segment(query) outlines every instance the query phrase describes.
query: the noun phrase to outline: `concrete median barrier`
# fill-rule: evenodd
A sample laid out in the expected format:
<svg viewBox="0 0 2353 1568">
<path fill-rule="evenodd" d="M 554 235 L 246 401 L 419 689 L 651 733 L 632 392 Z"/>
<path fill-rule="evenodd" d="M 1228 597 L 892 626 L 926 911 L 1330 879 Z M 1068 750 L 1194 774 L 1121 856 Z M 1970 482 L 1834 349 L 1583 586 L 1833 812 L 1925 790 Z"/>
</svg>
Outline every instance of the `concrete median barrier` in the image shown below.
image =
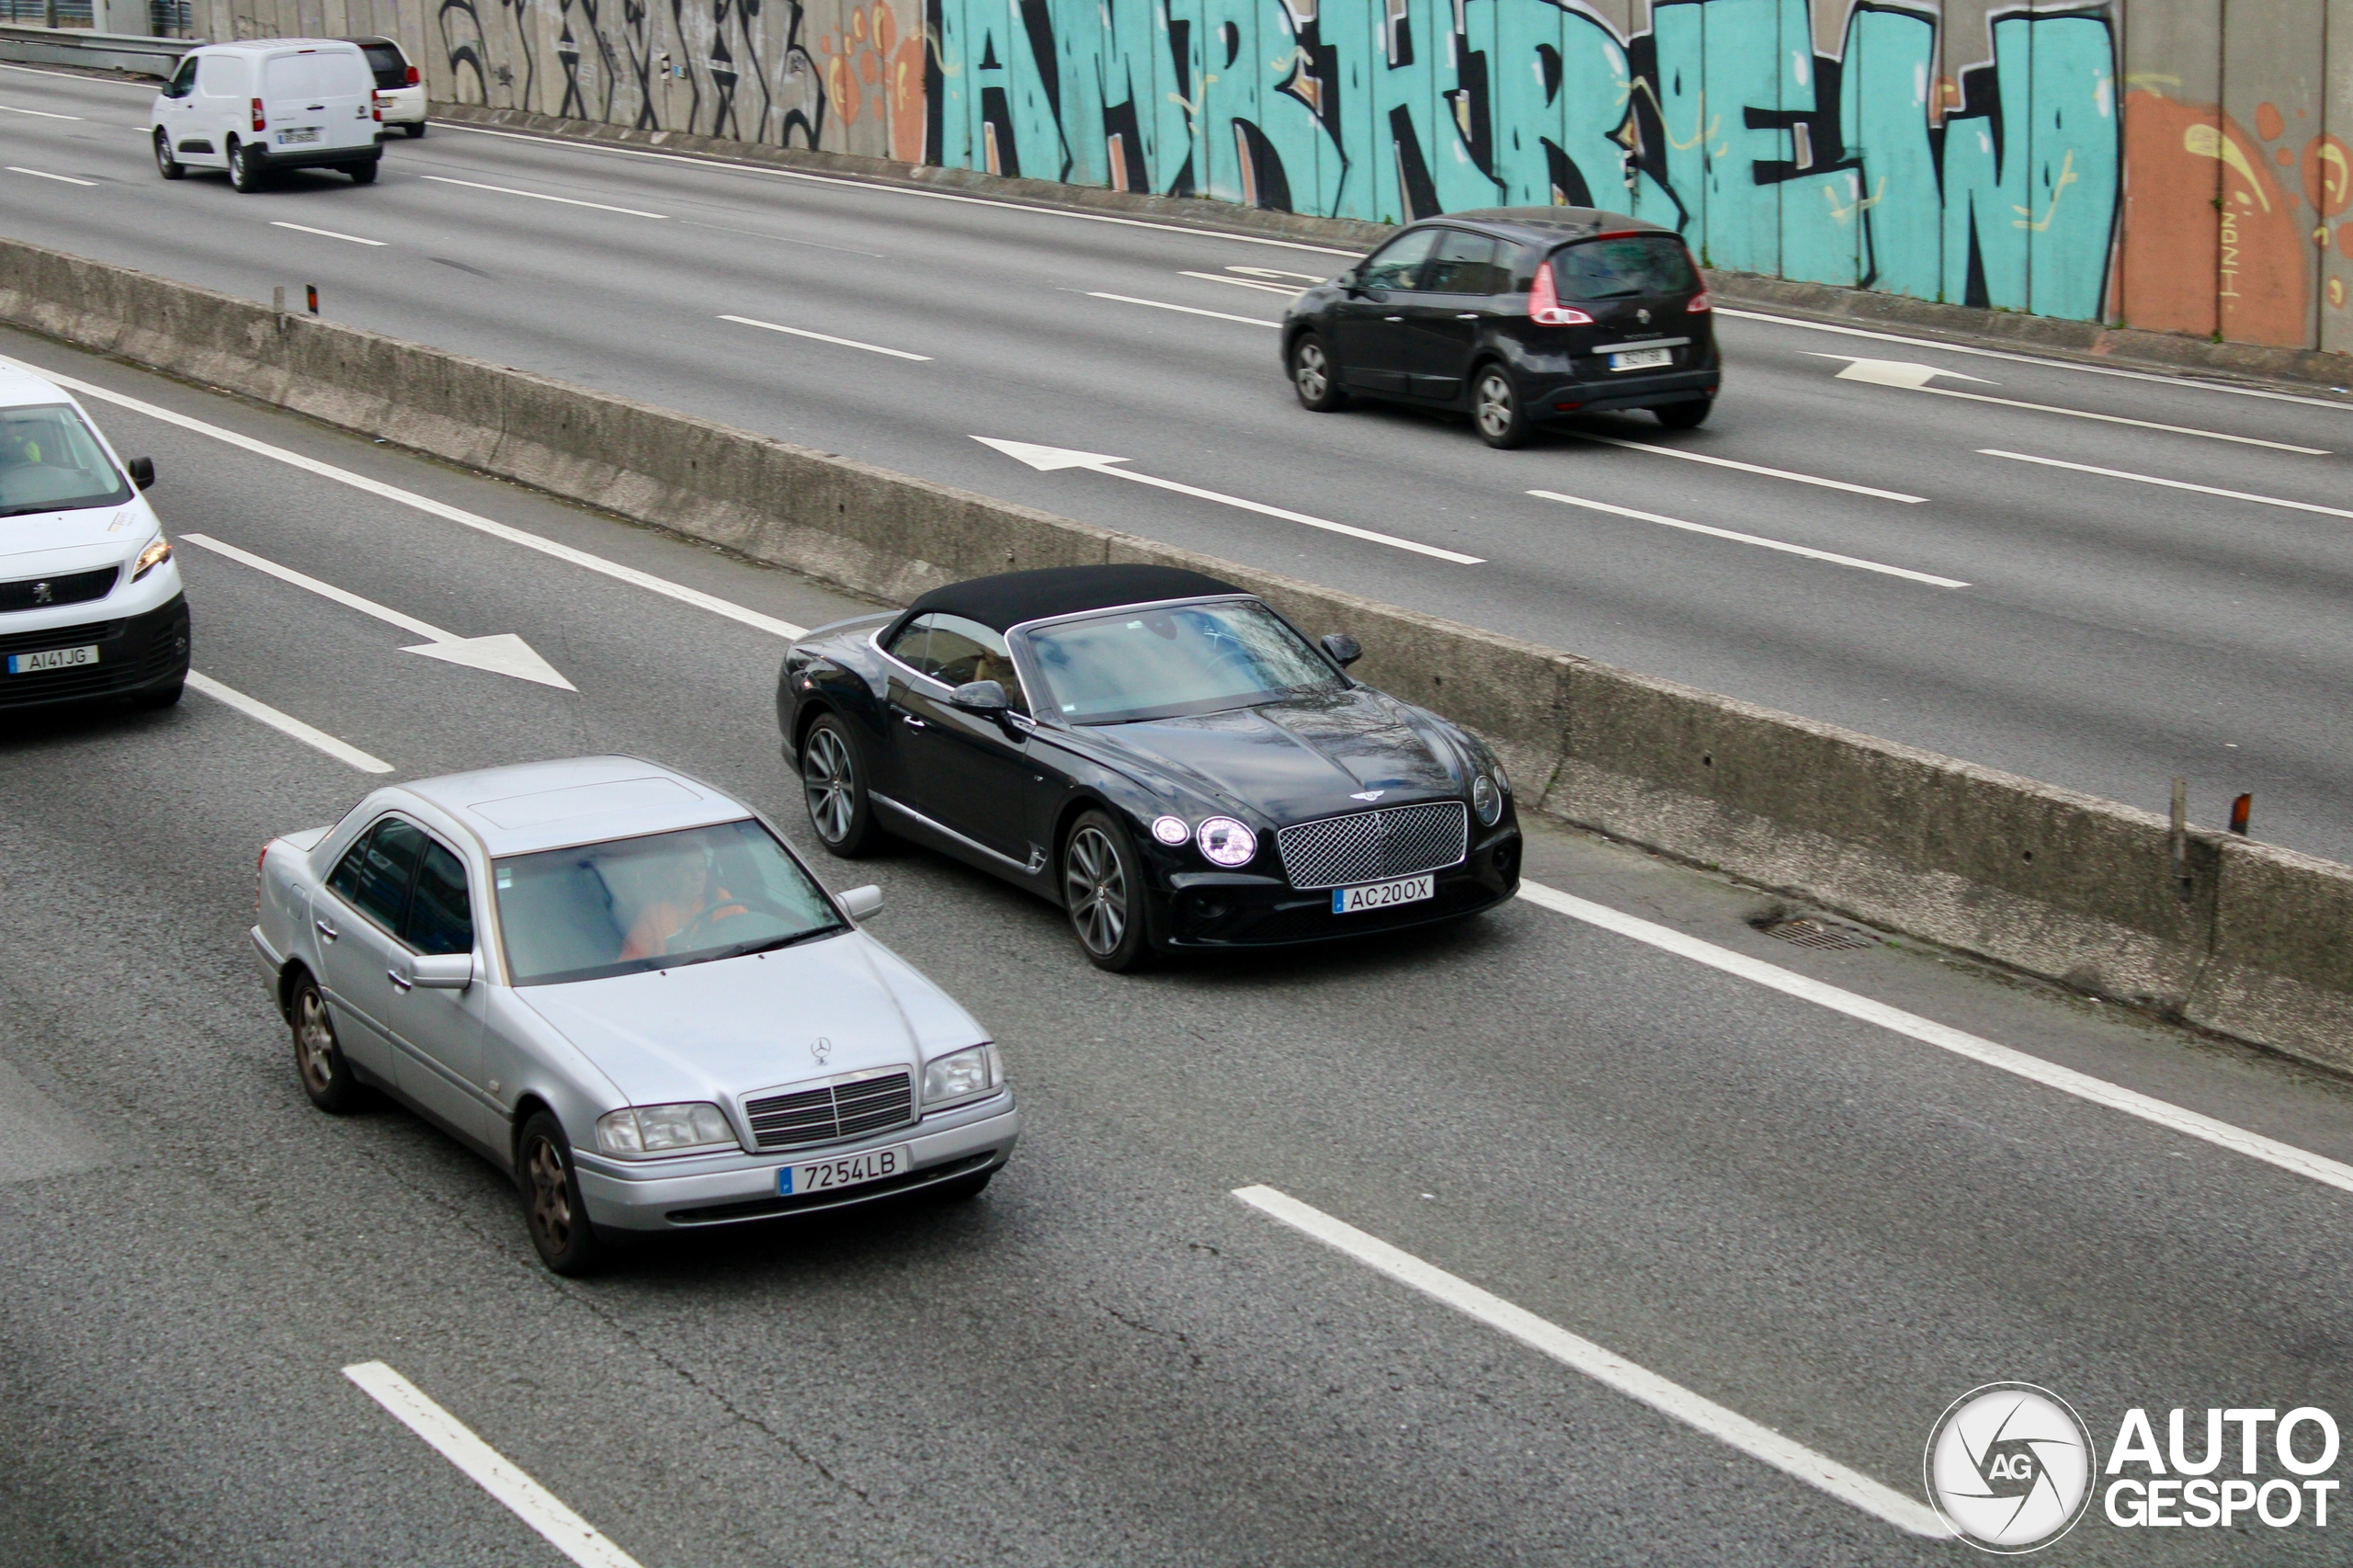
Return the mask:
<svg viewBox="0 0 2353 1568">
<path fill-rule="evenodd" d="M 2168 822 L 2150 813 L 1524 642 L 472 358 L 13 241 L 0 241 L 0 319 L 892 599 L 986 571 L 1112 560 L 1188 564 L 1258 590 L 1313 633 L 1347 629 L 1364 642 L 1366 679 L 1446 713 L 1491 740 L 1512 770 L 1525 806 L 1851 915 L 2268 1047 L 2353 1071 L 2353 869 L 2213 832 L 2192 830 L 2177 877 Z"/>
</svg>

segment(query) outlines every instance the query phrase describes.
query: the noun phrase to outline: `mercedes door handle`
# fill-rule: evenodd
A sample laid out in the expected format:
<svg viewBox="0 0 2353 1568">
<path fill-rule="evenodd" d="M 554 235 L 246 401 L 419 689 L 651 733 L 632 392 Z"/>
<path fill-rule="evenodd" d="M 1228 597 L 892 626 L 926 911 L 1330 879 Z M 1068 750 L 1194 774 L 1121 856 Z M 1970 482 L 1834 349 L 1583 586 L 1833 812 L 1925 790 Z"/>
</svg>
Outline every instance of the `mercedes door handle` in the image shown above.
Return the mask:
<svg viewBox="0 0 2353 1568">
<path fill-rule="evenodd" d="M 1384 321 L 1390 323 L 1402 323 L 1405 318 L 1401 315 L 1390 315 L 1383 318 Z"/>
<path fill-rule="evenodd" d="M 1460 321 L 1476 321 L 1482 318 L 1478 312 L 1461 312 L 1454 318 Z"/>
<path fill-rule="evenodd" d="M 389 968 L 386 971 L 387 977 L 394 986 L 404 994 L 413 988 L 413 983 Z"/>
<path fill-rule="evenodd" d="M 339 932 L 323 919 L 314 919 L 314 926 L 318 933 L 328 942 L 333 942 L 338 939 Z"/>
</svg>

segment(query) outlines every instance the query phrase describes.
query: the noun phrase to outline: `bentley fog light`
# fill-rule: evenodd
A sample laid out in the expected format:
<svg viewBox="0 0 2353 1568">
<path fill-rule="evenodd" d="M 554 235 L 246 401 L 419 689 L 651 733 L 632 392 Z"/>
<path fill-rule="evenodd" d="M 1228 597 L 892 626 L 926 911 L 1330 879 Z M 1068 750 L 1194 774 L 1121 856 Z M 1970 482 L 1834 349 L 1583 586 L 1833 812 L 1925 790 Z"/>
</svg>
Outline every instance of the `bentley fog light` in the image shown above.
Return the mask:
<svg viewBox="0 0 2353 1568">
<path fill-rule="evenodd" d="M 994 1043 L 986 1043 L 938 1057 L 926 1065 L 923 1097 L 926 1107 L 935 1107 L 979 1097 L 996 1090 L 1004 1082 L 1000 1058 Z"/>
<path fill-rule="evenodd" d="M 1494 781 L 1484 773 L 1474 777 L 1472 791 L 1472 805 L 1481 824 L 1492 826 L 1498 821 L 1501 812 L 1502 797 Z"/>
<path fill-rule="evenodd" d="M 645 1157 L 678 1153 L 712 1146 L 736 1144 L 736 1137 L 718 1106 L 707 1103 L 677 1103 L 618 1109 L 600 1118 L 597 1124 L 597 1143 L 606 1153 L 625 1157 Z"/>
<path fill-rule="evenodd" d="M 1213 817 L 1202 822 L 1197 833 L 1197 841 L 1203 855 L 1214 864 L 1227 868 L 1241 867 L 1255 857 L 1256 846 L 1255 833 L 1244 824 L 1227 817 Z"/>
<path fill-rule="evenodd" d="M 167 539 L 160 534 L 150 542 L 134 561 L 131 575 L 131 581 L 136 582 L 155 567 L 171 557 L 172 548 Z"/>
<path fill-rule="evenodd" d="M 1173 815 L 1163 815 L 1154 821 L 1151 830 L 1154 838 L 1163 845 L 1173 846 L 1183 845 L 1191 833 L 1183 819 Z"/>
</svg>

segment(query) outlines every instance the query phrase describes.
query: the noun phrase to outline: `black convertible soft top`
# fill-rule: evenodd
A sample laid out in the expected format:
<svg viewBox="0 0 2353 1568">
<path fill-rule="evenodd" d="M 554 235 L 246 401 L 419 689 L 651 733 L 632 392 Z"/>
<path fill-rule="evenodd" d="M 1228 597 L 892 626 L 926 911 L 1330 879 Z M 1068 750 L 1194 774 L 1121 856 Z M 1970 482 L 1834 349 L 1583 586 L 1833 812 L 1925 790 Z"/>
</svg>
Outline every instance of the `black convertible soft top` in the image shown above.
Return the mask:
<svg viewBox="0 0 2353 1568">
<path fill-rule="evenodd" d="M 960 616 L 1001 632 L 1022 622 L 1129 605 L 1235 594 L 1246 591 L 1206 575 L 1185 569 L 1141 564 L 1113 564 L 1037 569 L 977 578 L 935 589 L 917 598 L 907 611 L 910 617 L 934 611 Z"/>
</svg>

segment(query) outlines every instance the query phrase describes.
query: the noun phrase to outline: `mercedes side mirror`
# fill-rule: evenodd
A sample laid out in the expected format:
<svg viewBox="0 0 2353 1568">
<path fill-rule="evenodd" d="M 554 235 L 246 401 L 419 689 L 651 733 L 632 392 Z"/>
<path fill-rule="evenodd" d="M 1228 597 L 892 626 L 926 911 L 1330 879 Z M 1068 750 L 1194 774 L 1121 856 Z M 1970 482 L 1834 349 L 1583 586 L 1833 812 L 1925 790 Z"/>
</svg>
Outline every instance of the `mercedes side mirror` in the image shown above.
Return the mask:
<svg viewBox="0 0 2353 1568">
<path fill-rule="evenodd" d="M 130 459 L 127 463 L 127 475 L 136 489 L 143 492 L 153 487 L 155 482 L 155 472 L 153 459 L 148 456 Z"/>
<path fill-rule="evenodd" d="M 846 891 L 838 896 L 839 905 L 853 921 L 862 921 L 870 917 L 881 910 L 883 901 L 882 892 L 879 886 L 868 885 Z"/>
<path fill-rule="evenodd" d="M 474 977 L 473 957 L 472 953 L 418 955 L 412 962 L 411 983 L 417 988 L 431 990 L 462 990 L 471 984 Z"/>
<path fill-rule="evenodd" d="M 1003 715 L 1010 710 L 1010 702 L 1003 685 L 995 679 L 983 679 L 965 683 L 954 688 L 949 695 L 949 703 L 959 710 L 979 715 Z"/>
<path fill-rule="evenodd" d="M 1361 644 L 1351 635 L 1343 632 L 1329 634 L 1322 638 L 1320 645 L 1335 663 L 1344 667 L 1351 665 L 1362 656 Z"/>
</svg>

